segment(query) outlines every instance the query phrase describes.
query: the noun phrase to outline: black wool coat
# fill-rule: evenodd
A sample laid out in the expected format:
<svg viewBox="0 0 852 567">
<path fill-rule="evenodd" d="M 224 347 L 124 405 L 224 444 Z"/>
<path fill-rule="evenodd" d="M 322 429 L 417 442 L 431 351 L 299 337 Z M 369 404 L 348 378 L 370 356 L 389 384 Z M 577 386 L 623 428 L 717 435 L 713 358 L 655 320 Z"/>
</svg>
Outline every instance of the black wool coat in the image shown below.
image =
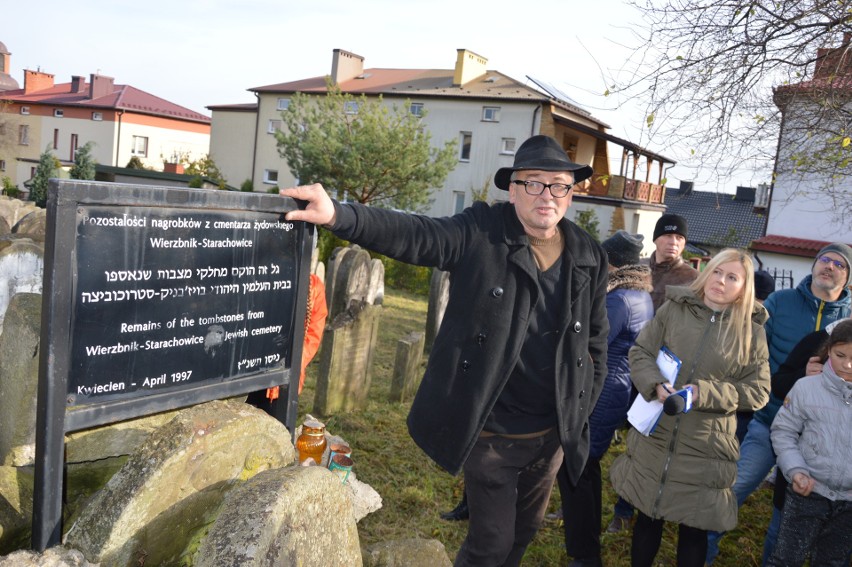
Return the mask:
<svg viewBox="0 0 852 567">
<path fill-rule="evenodd" d="M 433 218 L 356 205 L 335 203 L 336 219 L 333 230 L 337 236 L 403 262 L 450 271 L 450 289 L 447 307 L 430 355 L 427 368 L 408 417 L 408 429 L 414 441 L 440 466 L 455 475 L 460 471 L 519 358 L 532 313 L 539 298 L 538 271 L 526 235 L 511 203 L 502 203 L 490 206 L 480 202 L 453 217 Z M 587 233 L 565 218 L 558 224 L 566 239 L 562 260 L 568 273 L 563 312 L 560 316 L 560 339 L 555 352 L 557 426 L 571 482 L 577 482 L 589 453 L 589 416 L 599 395 L 606 375 L 607 321 L 605 303 L 607 280 L 607 253 Z"/>
</svg>

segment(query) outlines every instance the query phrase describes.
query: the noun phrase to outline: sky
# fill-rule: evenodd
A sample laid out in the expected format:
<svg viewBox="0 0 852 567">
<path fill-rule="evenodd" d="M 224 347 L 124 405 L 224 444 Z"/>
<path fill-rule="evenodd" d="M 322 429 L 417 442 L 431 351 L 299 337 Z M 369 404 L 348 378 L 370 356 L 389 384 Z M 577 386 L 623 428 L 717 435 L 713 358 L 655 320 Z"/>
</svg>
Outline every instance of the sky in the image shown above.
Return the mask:
<svg viewBox="0 0 852 567">
<path fill-rule="evenodd" d="M 622 0 L 597 0 L 590 2 L 543 0 L 528 4 L 487 2 L 482 0 L 433 0 L 428 3 L 401 3 L 389 0 L 298 2 L 283 0 L 148 0 L 142 3 L 87 0 L 74 4 L 52 0 L 8 3 L 3 9 L 0 24 L 0 40 L 11 54 L 11 76 L 23 86 L 23 69 L 32 69 L 54 74 L 56 83 L 71 81 L 71 76 L 99 73 L 209 116 L 208 105 L 255 102 L 249 88 L 330 74 L 333 49 L 339 48 L 365 57 L 365 67 L 453 69 L 458 48 L 468 49 L 488 59 L 488 68 L 525 82 L 527 75 L 553 84 L 612 128 L 608 132 L 680 161 L 673 151 L 662 152 L 643 137 L 644 115 L 635 103 L 602 96 L 611 78 L 630 56 L 631 28 L 641 20 Z M 668 186 L 676 186 L 680 180 L 696 180 L 696 189 L 734 191 L 736 184 L 755 184 L 763 180 L 706 180 L 706 187 L 696 172 L 680 164 L 667 172 Z"/>
</svg>

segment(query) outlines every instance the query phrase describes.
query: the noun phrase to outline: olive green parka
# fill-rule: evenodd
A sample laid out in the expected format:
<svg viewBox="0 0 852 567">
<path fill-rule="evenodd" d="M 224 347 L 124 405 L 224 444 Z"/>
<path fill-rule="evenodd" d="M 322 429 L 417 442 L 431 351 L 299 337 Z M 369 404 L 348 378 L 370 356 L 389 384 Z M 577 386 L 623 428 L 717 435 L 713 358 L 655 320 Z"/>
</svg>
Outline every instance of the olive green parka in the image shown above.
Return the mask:
<svg viewBox="0 0 852 567">
<path fill-rule="evenodd" d="M 676 390 L 693 383 L 698 386 L 698 396 L 690 411 L 672 416 L 664 414 L 650 436 L 644 436 L 632 428 L 627 435 L 627 451 L 613 462 L 610 475 L 615 491 L 646 515 L 706 530 L 726 531 L 735 527 L 737 522 L 737 505 L 732 489 L 736 476 L 736 463 L 739 457 L 735 411 L 755 411 L 767 403 L 770 383 L 767 348 L 763 324 L 768 316 L 764 307 L 756 303 L 752 316 L 752 340 L 750 361 L 744 365 L 739 364 L 734 355 L 725 355 L 719 327 L 727 322 L 728 312 L 715 312 L 687 287 L 668 287 L 666 302 L 640 334 L 630 352 L 631 378 L 639 393 L 648 401 L 656 397 L 655 386 L 665 381 L 656 366 L 656 357 L 662 345 L 667 347 L 683 361 L 675 383 Z"/>
</svg>

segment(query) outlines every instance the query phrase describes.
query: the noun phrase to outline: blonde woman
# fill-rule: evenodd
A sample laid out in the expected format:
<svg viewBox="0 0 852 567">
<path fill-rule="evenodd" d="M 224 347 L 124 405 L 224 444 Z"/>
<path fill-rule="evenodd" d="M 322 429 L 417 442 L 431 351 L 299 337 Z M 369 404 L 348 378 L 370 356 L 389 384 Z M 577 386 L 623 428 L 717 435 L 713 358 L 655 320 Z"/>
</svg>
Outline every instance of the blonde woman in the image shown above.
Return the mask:
<svg viewBox="0 0 852 567">
<path fill-rule="evenodd" d="M 612 464 L 611 477 L 615 491 L 639 510 L 633 534 L 631 555 L 633 567 L 651 566 L 660 544 L 664 520 L 679 524 L 677 559 L 679 567 L 704 566 L 708 530 L 730 530 L 737 524 L 737 506 L 732 491 L 739 452 L 735 412 L 759 410 L 768 400 L 769 384 L 768 353 L 763 326 L 768 314 L 754 299 L 753 262 L 744 251 L 726 248 L 712 259 L 690 287 L 668 287 L 667 300 L 640 334 L 629 354 L 632 381 L 644 399 L 663 401 L 675 391 L 687 388 L 692 390 L 692 408 L 687 412 L 663 416 L 648 437 L 633 429 L 628 434 L 627 451 Z M 656 361 L 662 346 L 668 349 L 682 361 L 675 383 L 671 385 L 663 378 Z"/>
</svg>

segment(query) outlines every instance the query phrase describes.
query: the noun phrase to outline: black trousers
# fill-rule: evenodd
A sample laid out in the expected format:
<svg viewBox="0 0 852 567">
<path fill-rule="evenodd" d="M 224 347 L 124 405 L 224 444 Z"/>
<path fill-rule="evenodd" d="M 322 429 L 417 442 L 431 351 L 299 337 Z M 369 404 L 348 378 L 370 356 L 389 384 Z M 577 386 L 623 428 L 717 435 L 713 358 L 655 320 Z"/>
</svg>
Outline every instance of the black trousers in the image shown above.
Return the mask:
<svg viewBox="0 0 852 567">
<path fill-rule="evenodd" d="M 637 519 L 633 529 L 631 552 L 631 567 L 652 567 L 661 542 L 665 519 L 652 519 L 641 512 L 637 510 Z M 677 567 L 704 567 L 707 549 L 707 531 L 682 524 L 678 524 Z"/>
<path fill-rule="evenodd" d="M 602 513 L 602 477 L 600 460 L 590 456 L 576 486 L 572 486 L 568 478 L 564 465 L 560 468 L 557 479 L 562 500 L 566 552 L 571 558 L 581 561 L 585 564 L 600 564 L 601 545 L 600 540 Z"/>
<path fill-rule="evenodd" d="M 563 461 L 563 453 L 556 429 L 545 435 L 530 439 L 513 439 L 497 436 L 479 437 L 464 466 L 464 479 L 469 508 L 469 520 L 468 533 L 456 557 L 454 565 L 458 567 L 481 566 L 485 567 L 518 566 L 528 545 L 532 540 L 543 520 L 557 471 Z"/>
</svg>

